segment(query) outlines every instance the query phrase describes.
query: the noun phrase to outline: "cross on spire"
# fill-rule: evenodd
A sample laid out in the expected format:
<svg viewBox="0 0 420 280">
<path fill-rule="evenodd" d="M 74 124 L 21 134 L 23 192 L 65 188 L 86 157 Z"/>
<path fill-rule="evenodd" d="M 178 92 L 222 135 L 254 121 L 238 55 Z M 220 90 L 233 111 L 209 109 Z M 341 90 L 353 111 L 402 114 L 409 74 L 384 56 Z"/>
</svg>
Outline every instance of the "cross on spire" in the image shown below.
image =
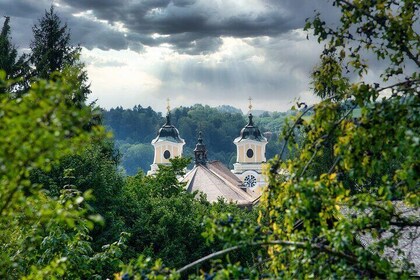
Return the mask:
<svg viewBox="0 0 420 280">
<path fill-rule="evenodd" d="M 254 100 L 250 97 L 248 98 L 249 102 L 249 107 L 248 105 L 249 111 L 251 111 L 253 106 L 252 105 L 252 100 Z"/>
<path fill-rule="evenodd" d="M 170 100 L 171 99 L 167 98 L 167 107 L 166 107 L 168 115 L 170 112 Z"/>
</svg>

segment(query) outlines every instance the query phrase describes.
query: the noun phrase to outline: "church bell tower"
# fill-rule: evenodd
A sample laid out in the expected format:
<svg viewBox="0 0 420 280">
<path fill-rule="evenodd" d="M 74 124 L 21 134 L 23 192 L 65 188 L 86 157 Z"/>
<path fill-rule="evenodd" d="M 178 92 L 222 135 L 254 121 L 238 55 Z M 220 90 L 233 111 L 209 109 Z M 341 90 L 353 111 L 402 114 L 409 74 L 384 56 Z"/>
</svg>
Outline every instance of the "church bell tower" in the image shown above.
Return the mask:
<svg viewBox="0 0 420 280">
<path fill-rule="evenodd" d="M 151 144 L 154 146 L 154 158 L 153 163 L 151 166 L 151 170 L 146 174 L 151 175 L 156 173 L 158 169 L 158 165 L 169 165 L 170 161 L 169 160 L 173 158 L 182 156 L 183 148 L 185 144 L 185 140 L 179 137 L 179 132 L 175 126 L 171 124 L 170 113 L 169 98 L 168 101 L 166 120 L 165 124 L 161 127 L 156 138 L 152 140 Z"/>
<path fill-rule="evenodd" d="M 251 113 L 252 106 L 250 97 L 248 121 L 247 125 L 240 131 L 240 136 L 235 139 L 233 143 L 237 146 L 237 158 L 232 171 L 235 175 L 243 181 L 244 186 L 252 190 L 267 185 L 262 175 L 262 164 L 266 162 L 265 151 L 268 141 L 261 133 L 257 126 L 254 125 L 253 116 Z"/>
</svg>

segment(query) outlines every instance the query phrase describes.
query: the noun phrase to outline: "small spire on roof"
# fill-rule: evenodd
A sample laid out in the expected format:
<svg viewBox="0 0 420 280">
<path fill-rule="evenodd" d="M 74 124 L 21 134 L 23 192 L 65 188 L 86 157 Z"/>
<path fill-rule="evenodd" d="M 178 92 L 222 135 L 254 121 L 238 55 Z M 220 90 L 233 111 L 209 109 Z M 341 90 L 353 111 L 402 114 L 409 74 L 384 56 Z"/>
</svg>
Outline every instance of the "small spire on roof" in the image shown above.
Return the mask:
<svg viewBox="0 0 420 280">
<path fill-rule="evenodd" d="M 248 119 L 249 117 L 249 121 L 247 125 L 248 126 L 254 126 L 253 119 L 253 115 L 250 113 L 249 112 Z"/>
<path fill-rule="evenodd" d="M 249 107 L 249 112 L 251 112 L 253 106 L 252 105 L 252 98 L 250 97 L 247 99 L 249 100 L 249 104 L 248 109 Z"/>
<path fill-rule="evenodd" d="M 165 125 L 171 125 L 170 117 L 170 113 L 167 113 L 166 117 L 166 121 Z"/>
<path fill-rule="evenodd" d="M 195 159 L 195 163 L 196 165 L 199 164 L 206 165 L 207 159 L 207 151 L 205 146 L 203 143 L 202 132 L 200 131 L 198 136 L 198 140 L 196 146 L 194 150 Z"/>
</svg>

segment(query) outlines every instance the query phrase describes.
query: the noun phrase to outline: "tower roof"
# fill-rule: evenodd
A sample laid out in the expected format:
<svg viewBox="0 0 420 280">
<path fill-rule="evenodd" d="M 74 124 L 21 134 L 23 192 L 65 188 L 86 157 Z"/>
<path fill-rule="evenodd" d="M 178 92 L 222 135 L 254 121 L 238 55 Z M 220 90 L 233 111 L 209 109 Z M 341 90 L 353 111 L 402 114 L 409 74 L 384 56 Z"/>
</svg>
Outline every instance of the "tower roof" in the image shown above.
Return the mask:
<svg viewBox="0 0 420 280">
<path fill-rule="evenodd" d="M 240 135 L 238 138 L 236 138 L 234 142 L 239 142 L 242 140 L 247 139 L 262 142 L 266 142 L 267 140 L 261 133 L 257 126 L 254 125 L 253 119 L 253 115 L 250 113 L 248 116 L 249 120 L 247 125 L 241 130 Z"/>
<path fill-rule="evenodd" d="M 152 140 L 152 144 L 162 141 L 167 141 L 177 143 L 184 143 L 185 141 L 179 136 L 179 132 L 176 127 L 171 124 L 170 115 L 169 111 L 166 116 L 166 122 L 160 129 L 156 138 Z"/>
</svg>

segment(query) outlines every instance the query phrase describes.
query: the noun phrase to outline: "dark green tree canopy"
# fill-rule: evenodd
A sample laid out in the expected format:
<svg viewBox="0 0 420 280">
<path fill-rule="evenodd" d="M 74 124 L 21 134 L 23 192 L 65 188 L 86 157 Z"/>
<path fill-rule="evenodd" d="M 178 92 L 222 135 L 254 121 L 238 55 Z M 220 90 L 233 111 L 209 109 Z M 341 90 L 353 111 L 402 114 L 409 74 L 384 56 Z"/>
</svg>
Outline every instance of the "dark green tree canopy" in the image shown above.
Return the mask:
<svg viewBox="0 0 420 280">
<path fill-rule="evenodd" d="M 61 20 L 56 13 L 53 6 L 51 6 L 50 10 L 45 12 L 44 17 L 39 20 L 38 24 L 33 26 L 33 32 L 34 38 L 30 45 L 32 53 L 31 57 L 31 61 L 35 69 L 36 76 L 40 78 L 49 78 L 54 71 L 62 71 L 65 65 L 74 65 L 76 62 L 81 49 L 78 45 L 77 47 L 71 45 L 69 29 L 66 23 L 62 24 Z"/>
<path fill-rule="evenodd" d="M 16 80 L 23 77 L 28 73 L 27 55 L 23 54 L 24 55 L 18 56 L 17 48 L 12 44 L 11 40 L 10 17 L 6 17 L 1 31 L 0 38 L 0 69 L 3 69 L 6 73 L 6 78 L 11 80 L 15 80 L 12 84 L 8 90 L 13 91 L 21 90 L 23 87 L 23 83 Z M 4 92 L 4 89 L 0 89 L 0 92 Z"/>
<path fill-rule="evenodd" d="M 32 76 L 39 79 L 54 79 L 54 72 L 63 72 L 69 67 L 78 70 L 75 74 L 79 83 L 75 90 L 71 95 L 71 99 L 75 104 L 82 105 L 90 91 L 87 74 L 84 69 L 84 65 L 79 59 L 81 51 L 81 47 L 72 45 L 71 40 L 70 32 L 66 23 L 62 23 L 53 6 L 51 6 L 49 11 L 45 11 L 44 17 L 39 20 L 38 24 L 33 26 L 33 32 L 34 38 L 30 45 L 32 53 L 30 59 L 33 69 Z"/>
</svg>

